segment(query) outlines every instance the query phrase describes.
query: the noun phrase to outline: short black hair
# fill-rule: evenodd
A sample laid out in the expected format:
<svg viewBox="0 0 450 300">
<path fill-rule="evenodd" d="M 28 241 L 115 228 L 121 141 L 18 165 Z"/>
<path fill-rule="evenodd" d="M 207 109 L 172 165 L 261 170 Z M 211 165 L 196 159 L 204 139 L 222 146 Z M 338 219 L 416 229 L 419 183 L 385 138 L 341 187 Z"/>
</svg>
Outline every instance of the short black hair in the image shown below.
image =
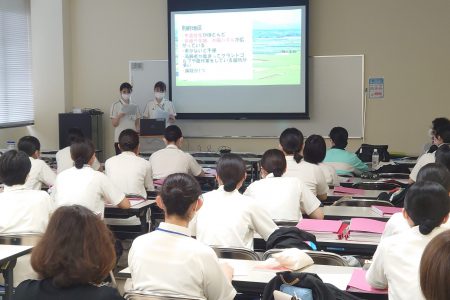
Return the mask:
<svg viewBox="0 0 450 300">
<path fill-rule="evenodd" d="M 442 185 L 450 193 L 450 171 L 446 167 L 441 164 L 437 163 L 430 163 L 421 168 L 418 173 L 416 182 L 429 181 L 436 182 Z"/>
<path fill-rule="evenodd" d="M 322 162 L 325 158 L 326 154 L 326 145 L 325 141 L 323 137 L 319 135 L 311 135 L 306 139 L 303 151 L 303 155 L 305 160 L 306 161 L 313 164 L 318 164 Z"/>
<path fill-rule="evenodd" d="M 177 141 L 183 136 L 182 133 L 181 129 L 176 125 L 170 125 L 165 129 L 164 138 L 169 142 L 175 142 Z"/>
<path fill-rule="evenodd" d="M 84 139 L 84 135 L 81 129 L 80 128 L 72 127 L 73 128 L 69 128 L 67 134 L 67 138 L 69 145 L 77 141 L 82 141 L 80 140 Z"/>
<path fill-rule="evenodd" d="M 121 151 L 133 151 L 138 147 L 139 143 L 139 136 L 137 132 L 135 130 L 131 129 L 125 129 L 120 133 L 119 138 L 119 144 Z"/>
<path fill-rule="evenodd" d="M 450 171 L 450 145 L 448 144 L 441 144 L 437 149 L 435 153 L 435 159 L 436 163 L 438 163 L 444 166 Z"/>
<path fill-rule="evenodd" d="M 70 146 L 70 151 L 72 160 L 74 161 L 74 164 L 77 169 L 81 169 L 84 165 L 88 163 L 91 158 L 94 154 L 95 153 L 95 149 L 93 144 L 91 140 L 87 139 L 83 139 L 74 143 Z"/>
<path fill-rule="evenodd" d="M 21 184 L 24 184 L 29 173 L 31 168 L 31 162 L 28 155 L 24 151 L 10 150 L 3 154 L 0 158 L 0 179 L 5 185 L 10 186 Z"/>
<path fill-rule="evenodd" d="M 261 166 L 268 174 L 273 173 L 274 177 L 280 177 L 284 174 L 286 170 L 287 164 L 285 156 L 282 151 L 281 151 L 277 149 L 270 149 L 266 151 L 265 151 L 261 159 Z"/>
<path fill-rule="evenodd" d="M 444 218 L 449 214 L 450 208 L 450 201 L 448 192 L 440 183 L 429 181 L 415 182 L 409 189 L 405 197 L 405 204 L 404 208 L 416 227 L 419 226 L 419 230 L 421 234 L 426 235 L 430 233 L 435 228 L 441 225 Z"/>
<path fill-rule="evenodd" d="M 202 192 L 198 181 L 191 175 L 183 173 L 175 173 L 168 176 L 164 181 L 160 195 L 165 207 L 165 211 L 167 215 L 176 215 L 184 218 L 187 217 L 187 212 L 190 206 L 198 199 Z"/>
<path fill-rule="evenodd" d="M 119 91 L 122 91 L 124 89 L 128 89 L 131 93 L 132 91 L 132 85 L 130 84 L 131 83 L 125 82 L 121 84 L 120 87 Z"/>
<path fill-rule="evenodd" d="M 450 124 L 450 120 L 448 118 L 442 117 L 437 117 L 439 118 L 435 118 L 432 122 L 432 130 L 435 131 L 439 128 L 443 126 L 448 125 Z"/>
<path fill-rule="evenodd" d="M 279 138 L 279 142 L 284 152 L 289 155 L 293 155 L 296 162 L 299 163 L 303 157 L 300 155 L 303 145 L 304 137 L 301 131 L 296 128 L 286 128 L 281 134 Z"/>
<path fill-rule="evenodd" d="M 444 125 L 436 129 L 435 134 L 436 137 L 440 137 L 443 141 L 445 143 L 450 143 L 450 124 L 446 124 L 448 125 Z"/>
<path fill-rule="evenodd" d="M 226 153 L 228 154 L 223 154 L 220 158 L 217 163 L 217 175 L 223 183 L 225 191 L 230 192 L 234 191 L 237 187 L 238 183 L 246 176 L 246 168 L 245 163 L 241 157 L 235 154 L 231 153 Z"/>
<path fill-rule="evenodd" d="M 154 90 L 158 89 L 160 91 L 165 92 L 166 90 L 166 84 L 164 82 L 160 81 L 159 81 L 157 82 L 156 82 L 154 86 Z"/>
<path fill-rule="evenodd" d="M 345 128 L 341 127 L 336 127 L 332 128 L 329 134 L 329 136 L 333 142 L 336 148 L 343 149 L 347 148 L 348 142 L 348 132 Z"/>
<path fill-rule="evenodd" d="M 36 137 L 32 136 L 25 136 L 21 138 L 20 138 L 18 142 L 18 150 L 24 152 L 29 155 L 27 156 L 33 156 L 36 151 L 40 151 L 40 146 L 41 148 L 40 142 Z"/>
</svg>

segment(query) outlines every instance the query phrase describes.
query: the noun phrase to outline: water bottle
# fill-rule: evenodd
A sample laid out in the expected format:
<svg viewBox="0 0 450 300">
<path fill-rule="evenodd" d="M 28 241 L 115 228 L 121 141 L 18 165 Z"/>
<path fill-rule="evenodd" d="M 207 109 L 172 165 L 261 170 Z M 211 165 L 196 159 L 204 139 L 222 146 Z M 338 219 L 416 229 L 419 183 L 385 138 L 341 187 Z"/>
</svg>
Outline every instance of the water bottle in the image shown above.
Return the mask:
<svg viewBox="0 0 450 300">
<path fill-rule="evenodd" d="M 372 156 L 372 169 L 375 170 L 377 169 L 379 162 L 379 154 L 377 150 L 378 149 L 374 149 Z"/>
<path fill-rule="evenodd" d="M 6 143 L 7 150 L 14 150 L 15 148 L 15 141 L 11 140 L 8 140 Z"/>
</svg>

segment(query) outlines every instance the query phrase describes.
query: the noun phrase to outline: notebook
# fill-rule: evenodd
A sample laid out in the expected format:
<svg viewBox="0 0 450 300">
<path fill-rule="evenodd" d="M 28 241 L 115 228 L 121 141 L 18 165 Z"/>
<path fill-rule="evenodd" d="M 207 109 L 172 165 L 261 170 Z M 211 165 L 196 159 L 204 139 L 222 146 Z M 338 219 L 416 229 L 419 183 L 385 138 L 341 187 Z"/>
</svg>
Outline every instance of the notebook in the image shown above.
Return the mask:
<svg viewBox="0 0 450 300">
<path fill-rule="evenodd" d="M 381 216 L 391 216 L 395 213 L 402 212 L 402 208 L 397 207 L 383 206 L 372 205 L 371 208 L 374 212 Z"/>
</svg>

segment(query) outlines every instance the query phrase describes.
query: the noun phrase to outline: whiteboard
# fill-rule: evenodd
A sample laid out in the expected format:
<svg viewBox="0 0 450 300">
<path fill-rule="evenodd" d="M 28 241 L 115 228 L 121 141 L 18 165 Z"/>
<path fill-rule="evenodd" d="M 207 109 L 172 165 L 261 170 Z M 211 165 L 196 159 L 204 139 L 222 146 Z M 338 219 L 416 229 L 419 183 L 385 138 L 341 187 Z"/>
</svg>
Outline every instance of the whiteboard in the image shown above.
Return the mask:
<svg viewBox="0 0 450 300">
<path fill-rule="evenodd" d="M 316 134 L 327 136 L 332 127 L 341 126 L 347 129 L 350 137 L 359 138 L 364 137 L 364 55 L 342 55 L 338 56 L 314 56 L 309 58 L 309 106 L 310 120 L 177 120 L 177 124 L 181 127 L 184 136 L 189 137 L 277 137 L 286 127 L 296 127 L 302 131 L 304 135 Z M 156 81 L 161 80 L 168 82 L 168 68 L 167 61 L 141 61 L 142 69 L 131 68 L 132 61 L 130 64 L 130 79 L 133 85 L 133 101 L 138 104 L 144 109 L 145 105 L 153 96 L 153 86 Z"/>
</svg>

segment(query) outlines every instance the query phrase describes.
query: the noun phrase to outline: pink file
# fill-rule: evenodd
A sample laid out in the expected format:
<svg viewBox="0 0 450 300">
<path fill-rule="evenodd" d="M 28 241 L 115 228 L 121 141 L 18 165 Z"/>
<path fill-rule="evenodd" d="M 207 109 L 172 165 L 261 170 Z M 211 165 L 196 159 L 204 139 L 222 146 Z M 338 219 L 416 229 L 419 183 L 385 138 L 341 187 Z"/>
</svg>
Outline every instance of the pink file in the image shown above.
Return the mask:
<svg viewBox="0 0 450 300">
<path fill-rule="evenodd" d="M 361 218 L 352 218 L 350 222 L 349 231 L 352 232 L 358 231 L 359 232 L 379 233 L 379 234 L 383 233 L 386 223 L 386 222 L 379 221 L 371 219 Z"/>
<path fill-rule="evenodd" d="M 351 289 L 355 289 L 373 294 L 387 294 L 387 289 L 379 290 L 381 289 L 376 289 L 370 286 L 367 282 L 365 277 L 366 271 L 362 269 L 358 268 L 353 271 L 352 276 L 348 285 L 348 290 Z"/>
<path fill-rule="evenodd" d="M 296 227 L 305 231 L 326 232 L 338 233 L 338 232 L 344 222 L 337 220 L 328 220 L 306 219 L 302 219 L 296 226 Z"/>
<path fill-rule="evenodd" d="M 335 186 L 333 192 L 335 193 L 339 193 L 353 195 L 363 195 L 365 194 L 365 190 L 361 189 L 351 188 L 340 186 Z"/>
</svg>

